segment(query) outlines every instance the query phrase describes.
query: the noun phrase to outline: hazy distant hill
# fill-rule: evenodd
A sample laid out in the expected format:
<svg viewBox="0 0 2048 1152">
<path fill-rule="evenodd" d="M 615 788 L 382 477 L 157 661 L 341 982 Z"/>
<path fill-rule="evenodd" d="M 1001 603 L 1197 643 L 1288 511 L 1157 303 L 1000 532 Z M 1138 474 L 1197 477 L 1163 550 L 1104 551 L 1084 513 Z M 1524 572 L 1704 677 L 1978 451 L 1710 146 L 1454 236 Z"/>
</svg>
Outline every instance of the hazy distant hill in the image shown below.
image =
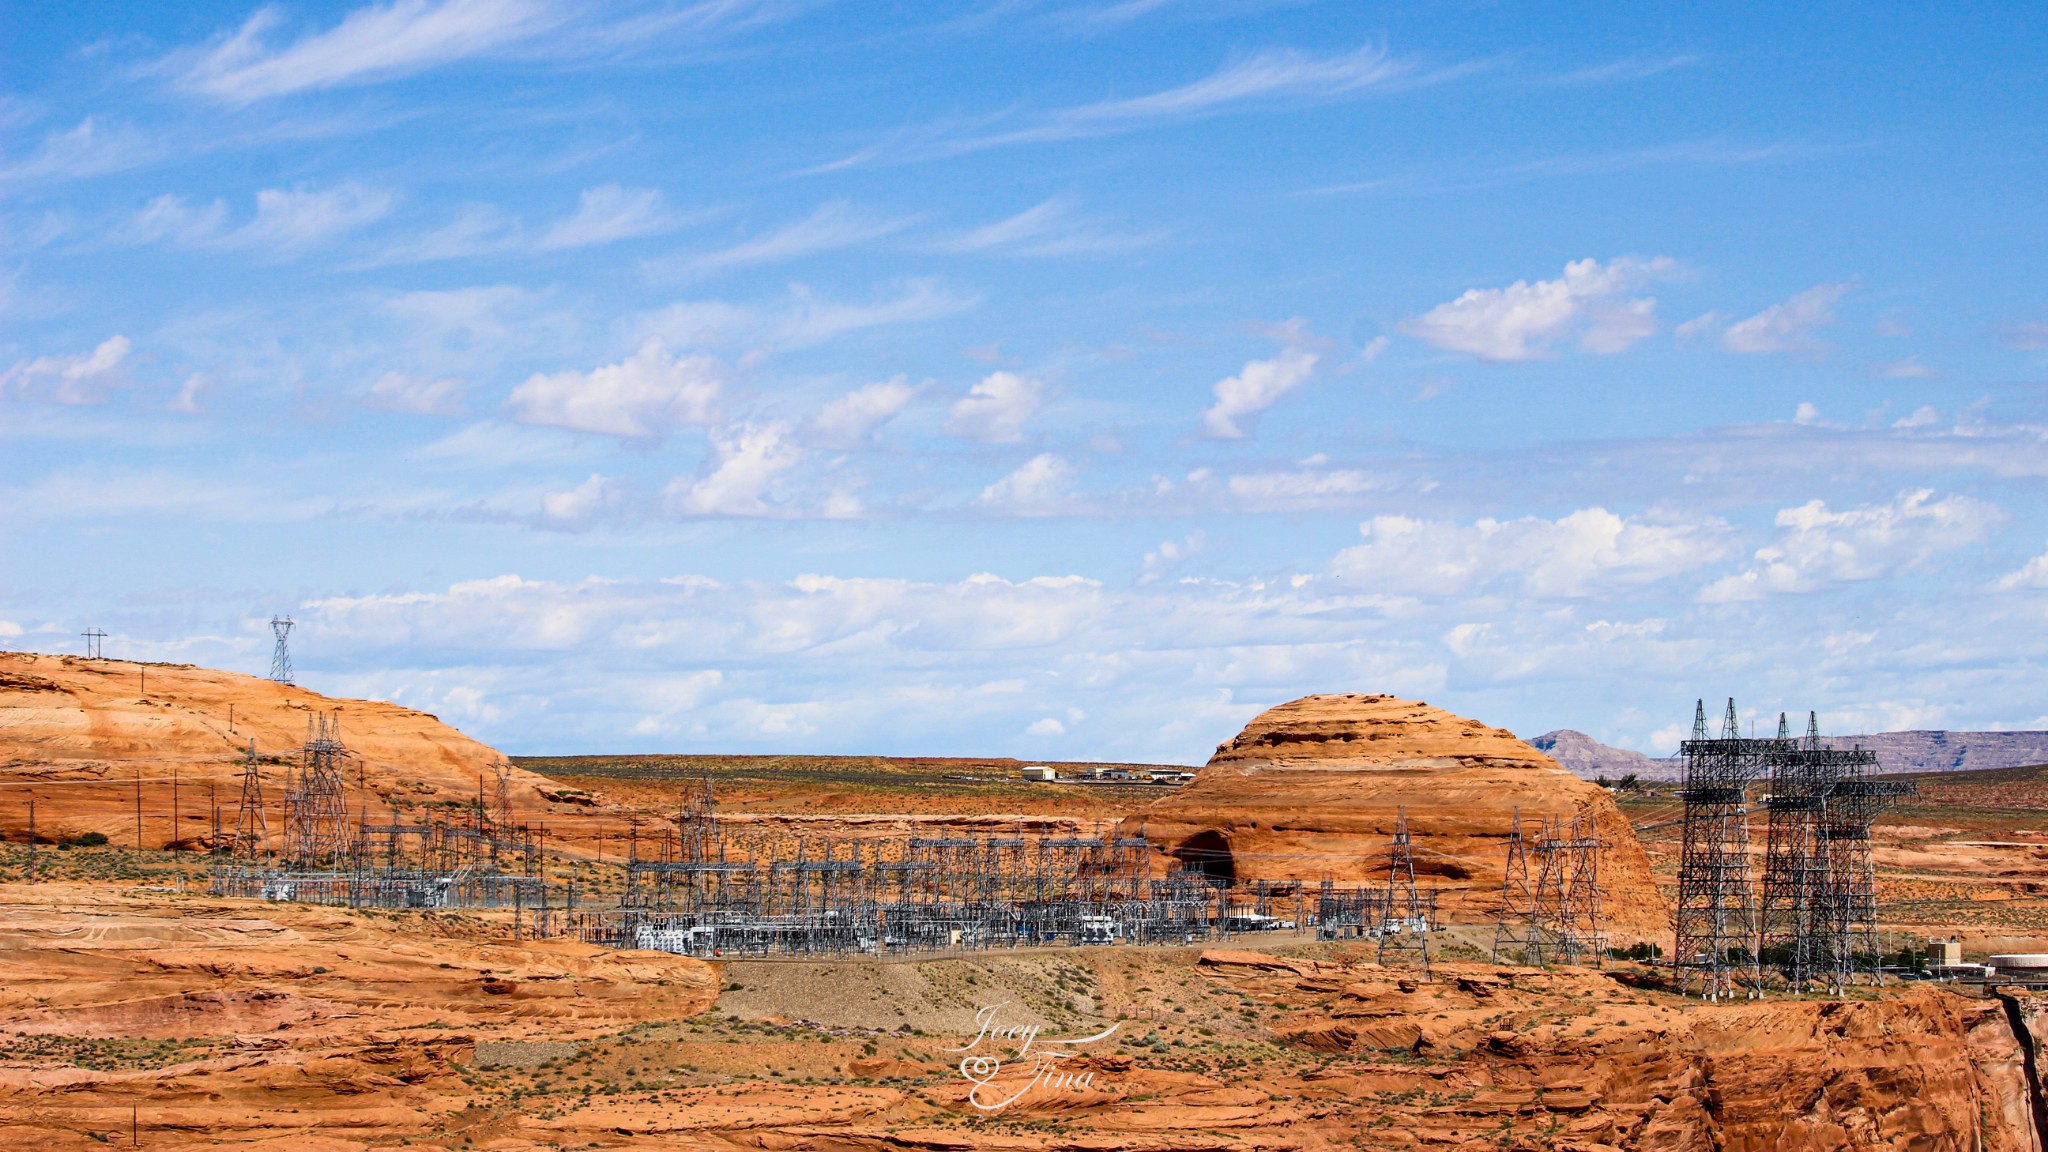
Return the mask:
<svg viewBox="0 0 2048 1152">
<path fill-rule="evenodd" d="M 1919 730 L 1831 738 L 1826 742 L 1835 747 L 1859 746 L 1877 751 L 1883 772 L 1978 771 L 2048 763 L 2048 731 L 1976 732 Z"/>
<path fill-rule="evenodd" d="M 1614 779 L 1633 773 L 1643 780 L 1675 779 L 1681 774 L 1677 761 L 1655 758 L 1639 752 L 1608 746 L 1581 732 L 1573 730 L 1556 730 L 1531 738 L 1528 742 L 1577 776 L 1587 779 L 1603 776 Z"/>
<path fill-rule="evenodd" d="M 1859 746 L 1876 751 L 1883 773 L 1991 770 L 2048 763 L 2048 731 L 1984 732 L 1922 730 L 1832 737 L 1826 743 L 1835 747 Z M 1615 779 L 1632 772 L 1646 780 L 1679 778 L 1683 764 L 1674 758 L 1653 758 L 1642 753 L 1605 745 L 1576 730 L 1556 730 L 1531 739 L 1529 743 L 1559 762 L 1561 766 L 1584 779 L 1604 775 Z"/>
</svg>

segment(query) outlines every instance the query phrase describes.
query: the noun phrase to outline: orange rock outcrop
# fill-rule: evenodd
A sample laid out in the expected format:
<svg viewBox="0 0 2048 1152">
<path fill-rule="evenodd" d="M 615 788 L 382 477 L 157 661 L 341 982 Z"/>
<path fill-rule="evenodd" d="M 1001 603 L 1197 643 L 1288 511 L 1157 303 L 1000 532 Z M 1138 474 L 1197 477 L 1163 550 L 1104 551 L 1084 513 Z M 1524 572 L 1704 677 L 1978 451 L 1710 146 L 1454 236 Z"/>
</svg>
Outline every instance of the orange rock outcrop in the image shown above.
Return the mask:
<svg viewBox="0 0 2048 1152">
<path fill-rule="evenodd" d="M 98 831 L 119 844 L 135 844 L 139 787 L 143 845 L 201 847 L 211 836 L 216 801 L 231 834 L 245 750 L 252 744 L 261 757 L 294 757 L 316 712 L 335 717 L 348 750 L 351 803 L 416 805 L 474 800 L 481 779 L 495 787 L 494 768 L 506 758 L 429 714 L 386 702 L 335 698 L 267 679 L 186 665 L 151 664 L 24 653 L 0 654 L 0 838 L 19 842 L 28 836 L 27 798 L 35 798 L 38 839 Z M 544 802 L 534 788 L 546 778 L 513 769 L 512 800 L 521 810 Z M 261 770 L 272 808 L 281 800 L 285 764 L 273 758 Z"/>
<path fill-rule="evenodd" d="M 1274 707 L 1255 718 L 1176 793 L 1125 820 L 1126 834 L 1144 834 L 1162 851 L 1241 880 L 1361 881 L 1382 876 L 1399 811 L 1405 810 L 1420 880 L 1438 888 L 1447 921 L 1491 920 L 1506 870 L 1507 844 L 1517 811 L 1528 833 L 1546 816 L 1589 819 L 1605 845 L 1600 864 L 1606 922 L 1617 940 L 1664 940 L 1671 920 L 1639 842 L 1604 788 L 1576 778 L 1511 733 L 1422 703 L 1383 695 L 1315 695 Z"/>
</svg>

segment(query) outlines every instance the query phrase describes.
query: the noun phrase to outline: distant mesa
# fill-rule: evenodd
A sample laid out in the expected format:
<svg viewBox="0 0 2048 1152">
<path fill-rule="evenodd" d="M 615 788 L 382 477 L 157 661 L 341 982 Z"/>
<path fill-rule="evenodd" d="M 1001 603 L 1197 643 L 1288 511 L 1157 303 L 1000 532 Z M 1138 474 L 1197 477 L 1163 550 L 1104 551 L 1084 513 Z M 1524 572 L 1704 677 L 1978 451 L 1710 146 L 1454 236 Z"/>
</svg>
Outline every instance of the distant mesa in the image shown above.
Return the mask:
<svg viewBox="0 0 2048 1152">
<path fill-rule="evenodd" d="M 1994 770 L 2048 763 L 2048 731 L 1962 731 L 1914 730 L 1826 737 L 1826 744 L 1837 747 L 1859 746 L 1875 751 L 1883 774 Z M 1678 780 L 1683 775 L 1683 762 L 1675 757 L 1662 758 L 1606 745 L 1581 732 L 1563 728 L 1529 739 L 1530 744 L 1582 779 L 1618 779 L 1631 773 L 1646 781 Z"/>
<path fill-rule="evenodd" d="M 1349 694 L 1308 696 L 1265 711 L 1221 747 L 1189 784 L 1123 821 L 1125 834 L 1144 833 L 1161 852 L 1231 880 L 1368 881 L 1382 876 L 1399 809 L 1406 809 L 1418 870 L 1440 888 L 1447 921 L 1480 922 L 1492 919 L 1505 870 L 1507 841 L 1517 808 L 1530 832 L 1543 816 L 1591 818 L 1607 846 L 1601 864 L 1609 925 L 1618 941 L 1662 939 L 1669 932 L 1669 913 L 1638 841 L 1606 790 L 1577 778 L 1513 734 L 1423 703 L 1384 695 Z"/>
</svg>

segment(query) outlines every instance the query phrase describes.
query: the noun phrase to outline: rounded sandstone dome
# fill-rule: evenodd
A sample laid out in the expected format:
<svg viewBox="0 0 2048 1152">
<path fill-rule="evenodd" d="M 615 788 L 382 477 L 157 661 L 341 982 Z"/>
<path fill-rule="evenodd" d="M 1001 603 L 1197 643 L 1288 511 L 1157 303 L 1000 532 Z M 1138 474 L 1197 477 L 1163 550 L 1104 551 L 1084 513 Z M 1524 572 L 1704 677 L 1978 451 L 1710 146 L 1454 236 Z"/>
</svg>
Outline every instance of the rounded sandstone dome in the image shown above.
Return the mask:
<svg viewBox="0 0 2048 1152">
<path fill-rule="evenodd" d="M 1609 928 L 1620 941 L 1661 938 L 1669 923 L 1666 905 L 1632 828 L 1605 789 L 1576 777 L 1512 733 L 1425 703 L 1382 694 L 1313 695 L 1278 705 L 1256 716 L 1181 789 L 1125 819 L 1125 834 L 1146 836 L 1158 851 L 1228 882 L 1384 882 L 1388 846 L 1403 814 L 1411 834 L 1417 871 L 1438 891 L 1448 923 L 1491 920 L 1506 869 L 1507 844 L 1519 816 L 1525 834 L 1534 835 L 1543 819 L 1582 823 L 1603 843 L 1600 868 Z"/>
<path fill-rule="evenodd" d="M 1510 732 L 1426 704 L 1385 694 L 1310 695 L 1272 708 L 1258 715 L 1233 739 L 1219 746 L 1209 765 L 1349 768 L 1425 764 L 1484 763 L 1561 770 L 1554 762 Z"/>
</svg>

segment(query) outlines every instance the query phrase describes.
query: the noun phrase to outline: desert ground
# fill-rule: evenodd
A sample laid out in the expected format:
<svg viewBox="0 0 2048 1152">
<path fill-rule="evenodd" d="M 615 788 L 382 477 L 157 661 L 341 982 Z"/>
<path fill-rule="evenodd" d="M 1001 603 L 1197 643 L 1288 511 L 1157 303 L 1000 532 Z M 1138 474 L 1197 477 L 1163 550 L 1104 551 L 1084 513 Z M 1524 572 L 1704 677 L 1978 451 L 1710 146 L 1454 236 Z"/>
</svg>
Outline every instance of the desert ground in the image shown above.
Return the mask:
<svg viewBox="0 0 2048 1152">
<path fill-rule="evenodd" d="M 1052 1149 L 1096 1152 L 1248 1149 L 2041 1149 L 2044 1087 L 2035 1049 L 2048 1032 L 2048 998 L 1915 981 L 1707 1005 L 1674 993 L 1665 969 L 1623 961 L 1543 969 L 1489 961 L 1493 926 L 1472 906 L 1435 938 L 1428 972 L 1411 953 L 1380 959 L 1374 944 L 1264 931 L 1187 947 L 1069 947 L 881 957 L 707 960 L 543 938 L 505 912 L 358 910 L 207 896 L 210 816 L 176 816 L 156 749 L 177 747 L 181 790 L 234 779 L 234 740 L 208 726 L 215 703 L 169 691 L 176 670 L 151 671 L 159 693 L 96 705 L 91 689 L 24 667 L 12 713 L 1 707 L 0 915 L 0 1147 L 59 1150 L 107 1147 L 329 1149 Z M 687 783 L 710 780 L 724 821 L 760 835 L 894 836 L 912 830 L 1107 830 L 1163 804 L 1176 790 L 1153 785 L 1025 784 L 1012 761 L 640 756 L 521 758 L 520 814 L 549 828 L 546 869 L 598 900 L 615 887 L 620 835 L 668 818 Z M 2048 947 L 2048 788 L 2035 770 L 1922 777 L 1917 798 L 1874 829 L 1886 946 L 1959 935 L 1969 955 Z M 362 772 L 361 803 L 462 803 L 496 754 L 453 741 L 400 709 L 392 725 L 419 725 L 447 755 L 428 772 L 392 737 L 387 767 Z M 1650 880 L 1636 910 L 1668 904 L 1675 880 L 1677 803 L 1668 786 L 1649 785 L 1611 800 Z M 278 746 L 304 718 L 281 690 L 268 702 L 238 695 L 237 725 L 273 706 Z M 351 730 L 369 726 L 369 706 L 345 702 Z M 91 721 L 53 728 L 66 714 L 62 691 Z M 39 803 L 34 844 L 20 798 Z M 1477 756 L 1430 771 L 1476 772 Z M 222 681 L 218 693 L 271 691 Z"/>
</svg>

